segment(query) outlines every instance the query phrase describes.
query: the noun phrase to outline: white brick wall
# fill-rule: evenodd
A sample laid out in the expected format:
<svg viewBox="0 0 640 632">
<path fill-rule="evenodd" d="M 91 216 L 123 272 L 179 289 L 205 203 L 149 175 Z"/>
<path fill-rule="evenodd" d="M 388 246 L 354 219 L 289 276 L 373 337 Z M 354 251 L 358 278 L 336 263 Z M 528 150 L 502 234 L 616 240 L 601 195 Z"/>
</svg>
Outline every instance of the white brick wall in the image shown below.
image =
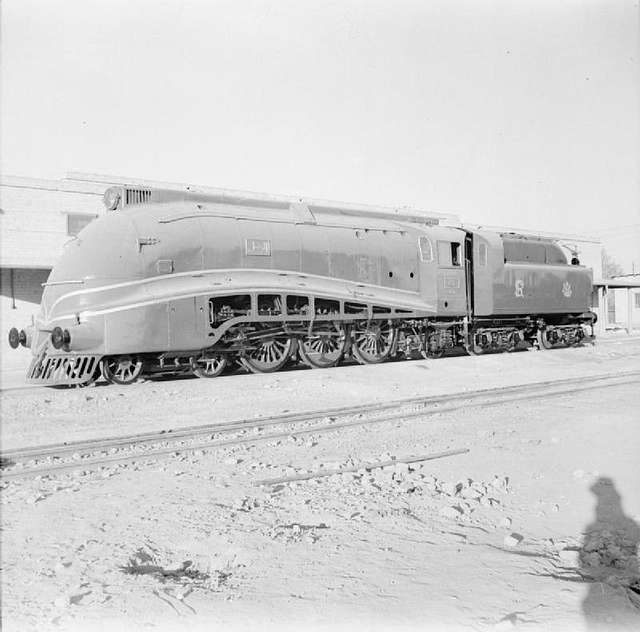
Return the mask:
<svg viewBox="0 0 640 632">
<path fill-rule="evenodd" d="M 0 349 L 2 370 L 27 367 L 30 357 L 30 351 L 23 348 L 14 351 L 8 346 L 7 334 L 10 327 L 22 328 L 30 324 L 32 316 L 38 312 L 42 293 L 42 283 L 46 282 L 50 269 L 61 254 L 63 246 L 70 238 L 67 234 L 67 213 L 100 214 L 105 212 L 101 197 L 108 185 L 100 183 L 38 180 L 17 177 L 3 176 L 0 180 L 0 282 Z M 14 280 L 13 299 L 11 288 L 11 268 L 14 268 Z"/>
<path fill-rule="evenodd" d="M 0 271 L 0 333 L 1 337 L 0 352 L 2 356 L 2 369 L 25 365 L 31 352 L 21 347 L 15 351 L 8 346 L 8 330 L 14 326 L 20 329 L 29 325 L 33 316 L 38 312 L 43 289 L 41 284 L 47 281 L 50 269 L 17 269 L 13 271 L 13 293 L 11 286 L 11 270 L 3 267 Z"/>
<path fill-rule="evenodd" d="M 0 266 L 33 268 L 38 267 L 52 267 L 59 256 L 66 241 L 70 238 L 67 233 L 67 213 L 77 213 L 98 215 L 106 212 L 102 203 L 102 195 L 107 186 L 102 184 L 85 183 L 75 184 L 64 181 L 57 182 L 10 177 L 3 177 L 0 183 L 0 231 L 1 237 Z"/>
</svg>

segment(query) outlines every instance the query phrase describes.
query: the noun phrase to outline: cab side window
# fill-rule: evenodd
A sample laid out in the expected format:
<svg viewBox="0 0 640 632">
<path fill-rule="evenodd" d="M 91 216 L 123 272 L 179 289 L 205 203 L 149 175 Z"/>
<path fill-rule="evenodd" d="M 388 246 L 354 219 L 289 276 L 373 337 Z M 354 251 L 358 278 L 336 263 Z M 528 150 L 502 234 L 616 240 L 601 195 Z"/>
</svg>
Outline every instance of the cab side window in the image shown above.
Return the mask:
<svg viewBox="0 0 640 632">
<path fill-rule="evenodd" d="M 483 266 L 487 265 L 488 256 L 487 245 L 484 243 L 479 244 L 478 261 L 478 265 Z"/>
<path fill-rule="evenodd" d="M 440 266 L 451 266 L 451 250 L 449 242 L 442 241 L 438 241 L 437 244 L 438 258 L 438 262 Z"/>
<path fill-rule="evenodd" d="M 420 257 L 421 261 L 425 262 L 429 262 L 433 261 L 433 251 L 431 242 L 428 237 L 423 236 L 419 238 L 419 247 Z"/>
<path fill-rule="evenodd" d="M 461 245 L 459 242 L 437 241 L 438 259 L 439 265 L 444 267 L 461 266 Z"/>
<path fill-rule="evenodd" d="M 461 266 L 461 244 L 456 242 L 451 242 L 451 260 L 453 266 Z"/>
</svg>

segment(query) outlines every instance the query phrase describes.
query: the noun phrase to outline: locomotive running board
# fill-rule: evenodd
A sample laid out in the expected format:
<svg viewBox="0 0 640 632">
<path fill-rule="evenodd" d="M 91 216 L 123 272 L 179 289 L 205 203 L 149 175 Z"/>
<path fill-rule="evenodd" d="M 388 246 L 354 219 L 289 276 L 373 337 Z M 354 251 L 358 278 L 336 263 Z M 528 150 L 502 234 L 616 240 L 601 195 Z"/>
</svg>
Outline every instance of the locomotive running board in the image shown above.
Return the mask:
<svg viewBox="0 0 640 632">
<path fill-rule="evenodd" d="M 44 350 L 33 359 L 27 373 L 27 382 L 42 385 L 77 385 L 86 383 L 92 380 L 99 370 L 101 355 L 92 355 L 78 354 L 50 355 Z"/>
</svg>

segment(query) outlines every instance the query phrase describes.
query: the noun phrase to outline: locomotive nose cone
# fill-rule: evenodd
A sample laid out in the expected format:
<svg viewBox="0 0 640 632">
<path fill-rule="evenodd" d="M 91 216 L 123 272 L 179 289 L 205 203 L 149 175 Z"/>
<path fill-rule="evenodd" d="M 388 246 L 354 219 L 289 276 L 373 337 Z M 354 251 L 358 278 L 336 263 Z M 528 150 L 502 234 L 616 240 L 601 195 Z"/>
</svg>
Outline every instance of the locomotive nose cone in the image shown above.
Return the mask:
<svg viewBox="0 0 640 632">
<path fill-rule="evenodd" d="M 20 342 L 20 334 L 17 329 L 14 327 L 9 330 L 8 338 L 9 344 L 11 348 L 15 349 L 19 346 Z"/>
</svg>

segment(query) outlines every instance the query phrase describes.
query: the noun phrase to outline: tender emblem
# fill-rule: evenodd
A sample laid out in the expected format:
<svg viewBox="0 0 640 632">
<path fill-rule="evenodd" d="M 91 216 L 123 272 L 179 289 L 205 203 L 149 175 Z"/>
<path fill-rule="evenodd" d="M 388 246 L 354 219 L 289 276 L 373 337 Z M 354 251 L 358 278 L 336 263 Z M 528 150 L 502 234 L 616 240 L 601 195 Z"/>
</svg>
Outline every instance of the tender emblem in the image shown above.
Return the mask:
<svg viewBox="0 0 640 632">
<path fill-rule="evenodd" d="M 571 284 L 567 281 L 566 280 L 563 284 L 562 290 L 562 294 L 567 298 L 571 297 L 572 295 L 572 289 Z"/>
<path fill-rule="evenodd" d="M 524 281 L 521 279 L 516 279 L 515 282 L 515 296 L 524 298 Z"/>
</svg>

